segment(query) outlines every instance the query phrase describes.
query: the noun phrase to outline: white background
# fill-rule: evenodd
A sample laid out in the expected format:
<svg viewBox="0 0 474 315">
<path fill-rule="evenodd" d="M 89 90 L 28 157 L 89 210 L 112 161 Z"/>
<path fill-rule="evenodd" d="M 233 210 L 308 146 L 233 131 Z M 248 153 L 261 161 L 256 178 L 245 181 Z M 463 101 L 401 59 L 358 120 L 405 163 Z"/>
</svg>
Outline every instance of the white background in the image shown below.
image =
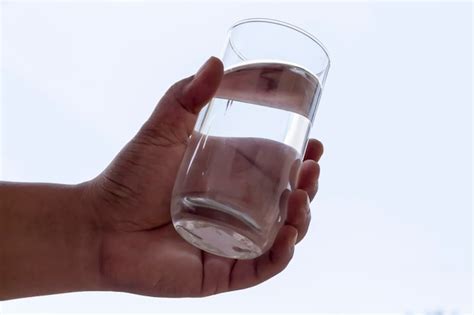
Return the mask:
<svg viewBox="0 0 474 315">
<path fill-rule="evenodd" d="M 325 155 L 321 162 L 320 192 L 312 205 L 313 217 L 310 233 L 297 248 L 293 261 L 283 273 L 258 287 L 203 299 L 160 299 L 117 293 L 76 293 L 3 302 L 3 311 L 122 312 L 225 312 L 298 312 L 302 311 L 323 312 L 433 312 L 458 313 L 471 311 L 471 188 L 472 155 L 471 60 L 471 4 L 427 3 L 363 3 L 207 2 L 173 3 L 130 2 L 70 3 L 2 2 L 1 72 L 2 88 L 1 152 L 4 180 L 76 183 L 89 179 L 102 170 L 145 120 L 164 91 L 175 81 L 194 72 L 207 57 L 221 54 L 227 28 L 238 19 L 253 17 L 277 18 L 297 25 L 316 35 L 329 50 L 332 64 L 312 134 L 325 143 Z"/>
</svg>

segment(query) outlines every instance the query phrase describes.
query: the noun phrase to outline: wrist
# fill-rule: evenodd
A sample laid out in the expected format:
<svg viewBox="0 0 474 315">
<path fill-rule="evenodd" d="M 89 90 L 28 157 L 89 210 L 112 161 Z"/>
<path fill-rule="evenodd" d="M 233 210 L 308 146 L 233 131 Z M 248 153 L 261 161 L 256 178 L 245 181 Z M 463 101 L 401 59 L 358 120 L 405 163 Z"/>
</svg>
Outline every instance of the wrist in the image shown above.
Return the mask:
<svg viewBox="0 0 474 315">
<path fill-rule="evenodd" d="M 78 274 L 77 287 L 73 291 L 92 290 L 103 290 L 104 288 L 101 270 L 101 254 L 100 254 L 102 239 L 102 232 L 97 215 L 96 209 L 94 207 L 89 194 L 91 182 L 87 182 L 71 186 L 72 210 L 77 221 L 77 226 L 74 230 L 74 236 L 71 240 L 71 254 L 75 259 L 74 269 Z"/>
<path fill-rule="evenodd" d="M 88 290 L 100 290 L 99 254 L 100 250 L 100 232 L 95 223 L 94 214 L 89 207 L 84 191 L 88 184 L 68 185 L 0 183 L 0 244 L 1 251 L 0 256 L 0 299 L 5 299 L 66 292 Z"/>
</svg>

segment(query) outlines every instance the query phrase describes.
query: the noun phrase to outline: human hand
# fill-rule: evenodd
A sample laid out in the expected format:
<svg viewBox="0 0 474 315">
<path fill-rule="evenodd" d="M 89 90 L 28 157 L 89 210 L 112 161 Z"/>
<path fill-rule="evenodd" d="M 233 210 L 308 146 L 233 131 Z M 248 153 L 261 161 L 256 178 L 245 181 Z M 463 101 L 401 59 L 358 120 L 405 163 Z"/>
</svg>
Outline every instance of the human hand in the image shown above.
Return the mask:
<svg viewBox="0 0 474 315">
<path fill-rule="evenodd" d="M 309 202 L 316 195 L 319 172 L 318 161 L 324 149 L 319 141 L 310 139 L 296 184 L 296 188 L 288 197 L 288 212 L 286 220 L 270 250 L 254 260 L 237 260 L 216 256 L 202 251 L 183 240 L 174 229 L 170 216 L 170 204 L 174 183 L 199 111 L 215 94 L 223 75 L 223 64 L 216 58 L 210 58 L 196 75 L 178 82 L 168 90 L 149 119 L 135 136 L 100 175 L 84 185 L 84 199 L 91 208 L 96 219 L 97 235 L 98 276 L 101 290 L 122 291 L 154 296 L 171 297 L 203 296 L 250 287 L 267 280 L 284 269 L 292 257 L 295 243 L 301 240 L 306 233 L 310 221 Z"/>
</svg>

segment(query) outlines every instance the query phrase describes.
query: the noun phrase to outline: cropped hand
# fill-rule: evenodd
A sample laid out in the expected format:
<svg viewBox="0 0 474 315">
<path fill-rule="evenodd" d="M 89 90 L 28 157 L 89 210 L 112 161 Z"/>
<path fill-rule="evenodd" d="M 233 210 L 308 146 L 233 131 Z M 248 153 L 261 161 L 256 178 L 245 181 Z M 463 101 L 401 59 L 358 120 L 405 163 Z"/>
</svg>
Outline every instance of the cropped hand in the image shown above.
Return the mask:
<svg viewBox="0 0 474 315">
<path fill-rule="evenodd" d="M 212 255 L 190 245 L 179 236 L 173 227 L 170 216 L 171 194 L 179 167 L 195 125 L 198 112 L 215 94 L 223 75 L 223 64 L 216 58 L 210 58 L 197 74 L 173 85 L 160 101 L 154 112 L 138 133 L 126 146 L 103 173 L 90 183 L 89 194 L 101 229 L 100 266 L 101 275 L 106 286 L 112 290 L 126 291 L 155 296 L 201 296 L 250 287 L 268 279 L 284 269 L 292 257 L 295 243 L 303 238 L 310 222 L 309 201 L 315 196 L 319 171 L 318 161 L 322 153 L 322 144 L 313 138 L 309 142 L 295 189 L 288 198 L 288 213 L 285 225 L 281 228 L 271 249 L 260 257 L 252 260 L 236 260 Z"/>
</svg>

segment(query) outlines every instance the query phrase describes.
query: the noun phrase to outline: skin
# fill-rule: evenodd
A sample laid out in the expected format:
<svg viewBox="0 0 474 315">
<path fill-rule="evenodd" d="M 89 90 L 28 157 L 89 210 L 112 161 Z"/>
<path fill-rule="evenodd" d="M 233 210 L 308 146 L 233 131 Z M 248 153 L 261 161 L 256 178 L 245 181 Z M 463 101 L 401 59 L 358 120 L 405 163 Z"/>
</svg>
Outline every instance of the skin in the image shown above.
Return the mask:
<svg viewBox="0 0 474 315">
<path fill-rule="evenodd" d="M 160 297 L 199 297 L 251 287 L 267 280 L 284 269 L 292 258 L 295 244 L 306 234 L 310 220 L 309 203 L 316 195 L 319 172 L 318 162 L 323 152 L 322 144 L 313 138 L 309 141 L 294 190 L 289 194 L 286 220 L 270 250 L 253 260 L 236 260 L 211 255 L 191 246 L 176 233 L 171 223 L 170 202 L 173 185 L 200 110 L 215 94 L 223 75 L 223 66 L 219 59 L 211 57 L 196 74 L 174 84 L 163 97 L 149 119 L 104 171 L 92 180 L 76 185 L 39 184 L 0 182 L 0 300 L 64 292 L 97 290 L 120 291 Z"/>
</svg>

